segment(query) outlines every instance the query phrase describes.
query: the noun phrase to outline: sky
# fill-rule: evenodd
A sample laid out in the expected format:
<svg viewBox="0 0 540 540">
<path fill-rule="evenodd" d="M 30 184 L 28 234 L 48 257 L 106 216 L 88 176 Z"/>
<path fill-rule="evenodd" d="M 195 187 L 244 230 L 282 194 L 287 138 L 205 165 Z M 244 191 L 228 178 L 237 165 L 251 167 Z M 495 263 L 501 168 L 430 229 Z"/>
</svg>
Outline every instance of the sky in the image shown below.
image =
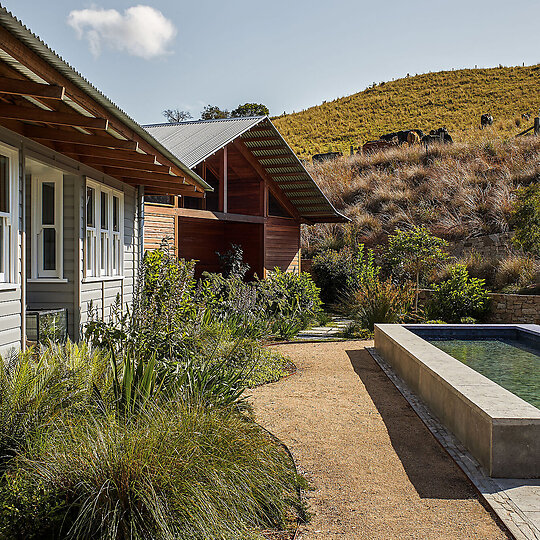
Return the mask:
<svg viewBox="0 0 540 540">
<path fill-rule="evenodd" d="M 296 111 L 360 91 L 373 83 L 416 74 L 455 68 L 530 65 L 540 62 L 537 30 L 540 19 L 540 0 L 336 0 L 329 2 L 314 0 L 230 0 L 226 1 L 208 0 L 95 0 L 0 0 L 2 4 L 115 103 L 141 124 L 163 122 L 162 110 L 180 108 L 198 118 L 203 107 L 209 103 L 230 110 L 245 102 L 265 103 L 273 116 Z"/>
</svg>

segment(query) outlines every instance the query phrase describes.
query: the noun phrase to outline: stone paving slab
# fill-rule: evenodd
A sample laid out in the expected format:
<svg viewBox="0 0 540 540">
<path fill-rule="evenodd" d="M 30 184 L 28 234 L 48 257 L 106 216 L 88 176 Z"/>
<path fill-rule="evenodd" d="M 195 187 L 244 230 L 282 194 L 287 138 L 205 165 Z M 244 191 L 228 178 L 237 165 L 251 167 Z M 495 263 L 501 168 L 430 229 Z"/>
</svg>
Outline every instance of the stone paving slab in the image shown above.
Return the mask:
<svg viewBox="0 0 540 540">
<path fill-rule="evenodd" d="M 516 540 L 540 540 L 540 480 L 534 479 L 502 479 L 489 477 L 476 460 L 466 449 L 431 413 L 425 404 L 408 387 L 401 378 L 396 375 L 392 369 L 377 352 L 374 348 L 367 348 L 368 351 L 435 437 L 461 468 L 478 490 L 489 505 L 507 527 Z"/>
<path fill-rule="evenodd" d="M 353 321 L 343 318 L 337 317 L 333 317 L 331 323 L 327 326 L 314 327 L 302 331 L 296 336 L 296 340 L 305 341 L 315 341 L 323 339 L 335 338 L 341 334 Z"/>
</svg>

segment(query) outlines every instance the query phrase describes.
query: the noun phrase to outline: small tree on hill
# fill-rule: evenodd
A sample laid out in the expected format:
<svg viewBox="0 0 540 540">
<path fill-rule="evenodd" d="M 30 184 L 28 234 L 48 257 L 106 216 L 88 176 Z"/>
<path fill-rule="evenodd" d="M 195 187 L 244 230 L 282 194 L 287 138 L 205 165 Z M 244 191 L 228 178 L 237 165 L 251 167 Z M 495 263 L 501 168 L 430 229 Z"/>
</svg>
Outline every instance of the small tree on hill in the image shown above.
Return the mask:
<svg viewBox="0 0 540 540">
<path fill-rule="evenodd" d="M 192 115 L 189 112 L 177 109 L 168 109 L 163 111 L 163 115 L 167 120 L 168 122 L 173 123 L 181 122 L 187 120 L 192 119 Z"/>
<path fill-rule="evenodd" d="M 218 106 L 210 105 L 206 105 L 201 113 L 201 119 L 204 120 L 221 119 L 230 117 L 230 112 L 226 109 L 221 110 Z"/>
<path fill-rule="evenodd" d="M 428 230 L 422 226 L 417 226 L 408 231 L 397 230 L 395 234 L 389 237 L 389 244 L 387 250 L 387 254 L 389 261 L 392 265 L 394 270 L 401 270 L 411 275 L 415 281 L 416 285 L 415 302 L 415 311 L 418 312 L 418 300 L 420 285 L 421 281 L 427 273 L 447 258 L 447 253 L 443 250 L 448 245 L 446 241 L 430 234 Z"/>
<path fill-rule="evenodd" d="M 518 190 L 511 221 L 515 229 L 515 234 L 512 242 L 518 247 L 537 256 L 540 256 L 540 184 L 535 183 Z"/>
<path fill-rule="evenodd" d="M 264 104 L 252 103 L 246 103 L 239 106 L 231 112 L 231 117 L 240 117 L 263 116 L 269 116 L 269 110 Z"/>
</svg>

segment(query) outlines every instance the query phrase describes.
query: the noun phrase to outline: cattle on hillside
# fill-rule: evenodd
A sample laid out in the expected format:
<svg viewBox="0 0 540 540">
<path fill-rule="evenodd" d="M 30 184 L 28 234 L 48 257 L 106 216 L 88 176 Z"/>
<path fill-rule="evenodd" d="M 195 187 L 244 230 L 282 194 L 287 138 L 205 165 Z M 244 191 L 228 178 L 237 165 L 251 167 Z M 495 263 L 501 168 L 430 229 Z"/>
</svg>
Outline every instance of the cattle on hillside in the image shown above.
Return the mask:
<svg viewBox="0 0 540 540">
<path fill-rule="evenodd" d="M 411 130 L 403 130 L 386 134 L 381 136 L 380 139 L 381 140 L 389 142 L 393 142 L 395 140 L 399 145 L 404 144 L 409 142 L 409 134 L 416 133 L 420 140 L 424 134 L 421 129 L 413 129 Z"/>
<path fill-rule="evenodd" d="M 365 154 L 373 154 L 386 149 L 393 148 L 397 145 L 396 144 L 385 140 L 379 140 L 375 141 L 369 141 L 365 143 L 362 147 L 362 152 Z"/>
<path fill-rule="evenodd" d="M 435 130 L 431 130 L 429 134 L 424 136 L 421 140 L 423 144 L 427 146 L 434 143 L 438 143 L 449 144 L 453 142 L 453 140 L 448 131 L 446 127 L 442 127 Z"/>
<path fill-rule="evenodd" d="M 326 161 L 333 160 L 343 156 L 344 155 L 340 152 L 330 152 L 326 153 L 321 153 L 313 155 L 312 158 L 313 162 L 317 162 L 322 163 Z"/>
<path fill-rule="evenodd" d="M 411 131 L 408 133 L 407 140 L 407 141 L 410 147 L 411 146 L 415 144 L 419 144 L 421 140 L 421 138 L 417 132 L 415 131 Z"/>
<path fill-rule="evenodd" d="M 481 117 L 481 129 L 483 129 L 487 126 L 491 126 L 493 123 L 493 117 L 489 114 L 482 114 Z"/>
</svg>

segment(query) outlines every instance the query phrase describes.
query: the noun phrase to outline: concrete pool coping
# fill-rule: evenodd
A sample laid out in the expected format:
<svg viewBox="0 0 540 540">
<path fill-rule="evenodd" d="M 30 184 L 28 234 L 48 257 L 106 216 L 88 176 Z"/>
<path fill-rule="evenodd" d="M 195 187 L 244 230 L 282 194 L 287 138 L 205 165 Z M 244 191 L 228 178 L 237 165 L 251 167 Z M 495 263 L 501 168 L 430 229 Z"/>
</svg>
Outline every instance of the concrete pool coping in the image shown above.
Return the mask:
<svg viewBox="0 0 540 540">
<path fill-rule="evenodd" d="M 424 329 L 433 331 L 435 325 L 376 324 L 375 329 L 375 349 L 405 382 L 427 405 L 438 418 L 464 445 L 485 469 L 489 476 L 507 478 L 540 478 L 540 410 L 454 358 L 414 333 L 411 329 Z M 474 331 L 517 330 L 540 336 L 540 325 L 444 325 L 443 331 L 461 330 L 470 326 Z"/>
<path fill-rule="evenodd" d="M 439 420 L 431 413 L 426 405 L 406 384 L 392 369 L 377 352 L 374 348 L 367 348 L 369 352 L 385 374 L 395 386 L 436 439 L 474 485 L 485 501 L 498 516 L 516 540 L 540 540 L 540 479 L 515 479 L 493 478 L 487 476 L 484 470 L 477 461 L 451 432 L 441 424 Z"/>
</svg>

